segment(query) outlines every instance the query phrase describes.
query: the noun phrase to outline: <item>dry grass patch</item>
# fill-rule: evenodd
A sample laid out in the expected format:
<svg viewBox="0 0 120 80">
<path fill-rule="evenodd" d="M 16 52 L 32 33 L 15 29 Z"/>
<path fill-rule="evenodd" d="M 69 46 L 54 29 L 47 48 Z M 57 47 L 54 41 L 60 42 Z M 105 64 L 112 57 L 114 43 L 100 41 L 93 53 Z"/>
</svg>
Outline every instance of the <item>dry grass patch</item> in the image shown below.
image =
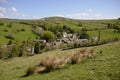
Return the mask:
<svg viewBox="0 0 120 80">
<path fill-rule="evenodd" d="M 44 69 L 45 72 L 49 72 L 53 70 L 62 68 L 65 64 L 65 60 L 64 59 L 60 59 L 50 55 L 47 56 L 41 60 L 39 66 L 45 67 L 45 71 Z"/>
<path fill-rule="evenodd" d="M 80 63 L 82 60 L 86 58 L 91 57 L 95 54 L 94 52 L 94 48 L 89 48 L 91 49 L 80 49 L 74 53 L 70 56 L 70 63 L 73 64 Z"/>
<path fill-rule="evenodd" d="M 35 68 L 37 67 L 32 67 L 30 66 L 27 70 L 25 75 L 22 77 L 24 77 L 34 74 Z"/>
<path fill-rule="evenodd" d="M 29 67 L 27 70 L 25 75 L 23 76 L 25 77 L 33 74 L 40 73 L 46 73 L 51 72 L 51 71 L 60 69 L 64 67 L 65 63 L 65 62 L 64 58 L 59 58 L 49 55 L 48 55 L 43 58 L 41 60 L 39 64 L 39 65 L 33 67 Z"/>
<path fill-rule="evenodd" d="M 51 71 L 60 69 L 64 67 L 66 63 L 67 64 L 75 64 L 79 63 L 84 59 L 92 56 L 93 54 L 94 56 L 94 48 L 89 48 L 91 49 L 80 49 L 75 52 L 75 53 L 65 56 L 59 57 L 60 58 L 50 55 L 48 55 L 42 58 L 39 64 L 40 65 L 38 65 L 34 67 L 29 67 L 26 73 L 26 76 L 28 76 L 32 74 L 39 73 L 46 73 L 51 72 Z"/>
<path fill-rule="evenodd" d="M 83 55 L 86 51 L 86 49 L 81 49 L 83 50 L 79 50 L 72 54 L 71 53 L 70 59 L 70 63 L 73 64 L 80 63 L 83 58 Z"/>
</svg>

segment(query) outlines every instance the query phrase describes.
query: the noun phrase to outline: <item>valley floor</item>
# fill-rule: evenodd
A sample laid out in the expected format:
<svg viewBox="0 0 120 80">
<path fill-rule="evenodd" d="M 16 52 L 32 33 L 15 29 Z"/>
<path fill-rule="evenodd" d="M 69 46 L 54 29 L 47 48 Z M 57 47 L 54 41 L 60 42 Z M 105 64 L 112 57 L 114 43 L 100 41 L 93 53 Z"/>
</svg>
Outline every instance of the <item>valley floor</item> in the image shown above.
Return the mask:
<svg viewBox="0 0 120 80">
<path fill-rule="evenodd" d="M 58 70 L 49 73 L 43 74 L 38 74 L 26 77 L 20 77 L 22 76 L 26 73 L 25 72 L 28 68 L 30 66 L 38 65 L 40 61 L 41 58 L 47 55 L 62 56 L 73 53 L 74 52 L 80 48 L 75 49 L 65 50 L 64 51 L 60 50 L 55 50 L 43 53 L 44 54 L 39 54 L 34 56 L 28 57 L 19 57 L 21 58 L 16 57 L 11 59 L 5 60 L 0 60 L 0 80 L 120 80 L 120 42 L 114 42 L 116 43 L 111 43 L 103 45 L 97 46 L 95 47 L 96 55 L 95 55 L 91 58 L 84 60 L 79 64 L 71 65 L 66 65 L 63 69 L 56 71 Z"/>
</svg>

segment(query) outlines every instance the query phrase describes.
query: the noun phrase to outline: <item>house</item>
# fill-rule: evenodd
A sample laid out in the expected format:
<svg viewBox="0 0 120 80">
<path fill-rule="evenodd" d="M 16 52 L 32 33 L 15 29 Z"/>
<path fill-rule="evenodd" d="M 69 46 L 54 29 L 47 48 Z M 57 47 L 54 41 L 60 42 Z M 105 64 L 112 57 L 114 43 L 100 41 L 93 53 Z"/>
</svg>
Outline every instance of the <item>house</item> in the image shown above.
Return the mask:
<svg viewBox="0 0 120 80">
<path fill-rule="evenodd" d="M 68 39 L 69 38 L 72 38 L 73 34 L 67 34 Z"/>
<path fill-rule="evenodd" d="M 76 34 L 72 34 L 72 38 L 74 39 L 78 37 L 77 36 Z"/>
<path fill-rule="evenodd" d="M 98 37 L 94 36 L 91 38 L 93 41 L 97 41 L 98 39 Z"/>
<path fill-rule="evenodd" d="M 79 39 L 79 42 L 82 43 L 87 43 L 88 41 L 88 39 Z"/>
<path fill-rule="evenodd" d="M 68 36 L 66 32 L 63 32 L 63 38 L 66 38 Z"/>
<path fill-rule="evenodd" d="M 40 39 L 36 40 L 38 39 L 34 40 L 34 42 L 46 43 L 46 40 L 41 39 L 39 40 Z"/>
<path fill-rule="evenodd" d="M 65 37 L 70 38 L 77 38 L 77 35 L 75 34 L 70 34 L 72 33 L 67 34 L 66 32 L 63 32 L 63 38 L 67 38 Z"/>
<path fill-rule="evenodd" d="M 27 54 L 29 55 L 33 55 L 34 53 L 34 47 L 30 46 L 32 47 L 25 47 L 25 52 L 29 53 Z"/>
<path fill-rule="evenodd" d="M 69 39 L 67 38 L 63 38 L 62 41 L 63 44 L 68 43 Z"/>
</svg>

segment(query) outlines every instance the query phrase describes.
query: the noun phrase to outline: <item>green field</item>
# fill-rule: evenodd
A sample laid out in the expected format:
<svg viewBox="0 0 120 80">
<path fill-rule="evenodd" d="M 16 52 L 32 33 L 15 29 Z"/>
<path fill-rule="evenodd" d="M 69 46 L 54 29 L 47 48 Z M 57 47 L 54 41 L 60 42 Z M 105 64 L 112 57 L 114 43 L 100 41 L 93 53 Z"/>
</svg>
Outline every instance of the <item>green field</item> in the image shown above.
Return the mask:
<svg viewBox="0 0 120 80">
<path fill-rule="evenodd" d="M 106 28 L 107 24 L 120 24 L 120 20 L 78 20 L 66 18 L 58 17 L 47 17 L 49 18 L 45 18 L 38 20 L 25 20 L 9 19 L 0 19 L 0 22 L 4 23 L 4 25 L 0 25 L 0 45 L 2 45 L 7 44 L 10 39 L 5 38 L 5 36 L 10 35 L 8 34 L 13 34 L 14 38 L 14 41 L 21 41 L 19 42 L 25 41 L 29 38 L 31 38 L 33 41 L 36 37 L 40 37 L 39 36 L 32 32 L 32 30 L 33 26 L 32 25 L 36 26 L 40 27 L 40 24 L 42 24 L 48 27 L 54 26 L 54 27 L 58 25 L 60 26 L 64 26 L 65 25 L 69 27 L 75 31 L 80 31 L 81 28 L 85 28 L 88 29 L 88 33 L 91 37 L 94 36 L 98 36 L 98 32 L 97 30 L 99 29 L 104 29 L 100 31 L 102 32 L 101 35 L 102 35 L 101 38 L 104 39 L 112 38 L 116 37 L 120 38 L 119 33 L 113 33 L 114 30 L 113 29 L 107 30 Z M 10 28 L 6 26 L 10 23 L 12 23 L 12 27 Z M 26 31 L 21 31 L 19 30 L 23 29 Z M 23 24 L 23 23 L 27 23 L 28 24 Z M 79 24 L 82 24 L 80 27 Z M 98 29 L 96 30 L 94 29 Z M 91 30 L 93 31 L 90 31 Z"/>
<path fill-rule="evenodd" d="M 10 28 L 6 26 L 9 24 L 9 23 L 5 21 L 4 22 L 3 20 L 4 24 L 3 26 L 0 26 L 0 45 L 7 44 L 9 40 L 10 39 L 5 38 L 6 35 L 13 34 L 14 38 L 14 41 L 20 41 L 21 42 L 27 40 L 28 38 L 35 39 L 37 35 L 33 33 L 32 34 L 32 30 L 31 26 L 17 23 L 13 22 L 12 25 L 12 27 Z M 22 29 L 26 30 L 24 31 L 19 31 Z M 8 31 L 5 31 L 6 30 Z"/>
<path fill-rule="evenodd" d="M 120 39 L 120 33 L 114 33 L 114 30 L 112 29 L 108 29 L 110 30 L 101 30 L 101 39 L 106 39 L 118 37 L 116 38 Z M 88 33 L 91 37 L 96 36 L 98 36 L 98 30 L 93 30 L 95 31 L 88 31 Z"/>
<path fill-rule="evenodd" d="M 40 74 L 36 74 L 31 76 L 25 77 L 20 77 L 22 76 L 26 73 L 25 72 L 29 66 L 33 66 L 39 64 L 41 58 L 47 55 L 64 56 L 68 54 L 70 54 L 76 51 L 78 49 L 74 49 L 62 51 L 58 49 L 59 50 L 55 50 L 43 53 L 44 54 L 40 54 L 30 57 L 19 57 L 21 58 L 16 57 L 11 59 L 5 60 L 0 60 L 0 80 L 120 80 L 120 46 L 120 42 L 114 42 L 116 43 L 111 43 L 103 45 L 102 45 L 95 47 L 96 55 L 91 58 L 84 60 L 79 64 L 71 65 L 67 65 L 62 69 L 57 71 L 49 72 L 51 73 Z"/>
</svg>

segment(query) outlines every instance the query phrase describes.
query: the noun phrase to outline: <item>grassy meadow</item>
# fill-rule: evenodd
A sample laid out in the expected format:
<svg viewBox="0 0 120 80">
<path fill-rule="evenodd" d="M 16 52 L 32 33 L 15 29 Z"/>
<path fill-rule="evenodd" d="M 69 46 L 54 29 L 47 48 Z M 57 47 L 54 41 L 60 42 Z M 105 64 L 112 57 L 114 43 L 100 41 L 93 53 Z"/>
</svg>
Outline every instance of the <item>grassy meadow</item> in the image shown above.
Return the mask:
<svg viewBox="0 0 120 80">
<path fill-rule="evenodd" d="M 68 54 L 70 54 L 74 52 L 80 48 L 68 50 L 63 51 L 58 49 L 59 50 L 48 51 L 50 52 L 44 52 L 43 54 L 39 54 L 31 57 L 22 57 L 20 58 L 16 57 L 11 59 L 5 60 L 0 60 L 0 80 L 35 80 L 70 80 L 120 80 L 120 57 L 119 59 L 120 53 L 120 42 L 114 42 L 116 43 L 111 43 L 94 47 L 95 49 L 96 55 L 95 55 L 91 58 L 86 59 L 84 60 L 79 64 L 69 65 L 69 64 L 64 67 L 63 69 L 43 74 L 37 74 L 26 77 L 20 77 L 22 76 L 26 73 L 25 72 L 28 68 L 30 66 L 38 65 L 42 57 L 49 55 L 52 55 L 60 57 L 60 56 L 64 56 Z M 90 47 L 85 47 L 88 48 Z"/>
<path fill-rule="evenodd" d="M 120 39 L 120 34 L 118 33 L 114 33 L 114 30 L 112 29 L 108 29 L 110 30 L 101 30 L 101 39 L 105 40 L 106 39 L 118 37 L 116 38 Z M 91 37 L 94 36 L 98 36 L 98 30 L 93 30 L 95 31 L 88 31 L 88 33 Z"/>
<path fill-rule="evenodd" d="M 6 35 L 13 34 L 14 38 L 14 41 L 20 41 L 21 42 L 27 40 L 28 38 L 35 39 L 36 38 L 36 34 L 32 33 L 31 28 L 31 26 L 18 23 L 14 23 L 16 22 L 12 23 L 12 27 L 8 27 L 6 26 L 10 23 L 5 21 L 4 20 L 4 25 L 2 26 L 0 26 L 0 45 L 7 44 L 10 39 L 5 38 Z M 26 30 L 24 31 L 19 31 L 22 29 Z"/>
<path fill-rule="evenodd" d="M 111 23 L 109 24 L 120 24 L 120 21 L 118 20 L 78 20 L 66 18 L 58 17 L 47 17 L 49 18 L 44 18 L 40 20 L 24 20 L 8 19 L 0 19 L 0 23 L 1 22 L 5 25 L 0 25 L 0 45 L 2 45 L 7 44 L 10 39 L 6 39 L 8 38 L 4 37 L 10 34 L 12 34 L 14 38 L 13 42 L 14 41 L 21 41 L 19 42 L 25 41 L 29 38 L 31 38 L 33 41 L 36 37 L 40 37 L 39 36 L 32 32 L 33 26 L 31 25 L 35 25 L 39 27 L 40 27 L 39 24 L 42 24 L 46 26 L 46 27 L 55 26 L 60 25 L 58 26 L 63 26 L 65 25 L 69 27 L 73 30 L 76 31 L 80 31 L 80 29 L 84 28 L 88 29 L 88 33 L 91 37 L 96 36 L 98 36 L 98 30 L 101 29 L 101 39 L 105 39 L 117 37 L 120 39 L 119 33 L 114 33 L 114 30 L 112 29 L 106 29 L 107 25 L 107 24 Z M 12 23 L 12 27 L 7 27 L 8 23 L 9 24 Z M 21 31 L 21 29 L 24 29 L 24 31 Z M 28 24 L 23 24 L 23 23 L 27 23 Z"/>
<path fill-rule="evenodd" d="M 0 59 L 0 80 L 120 80 L 120 41 L 107 44 L 89 47 L 80 48 L 65 50 L 58 49 L 49 51 L 47 52 L 43 52 L 42 54 L 38 54 L 33 56 L 29 56 L 15 57 L 7 59 Z M 16 42 L 16 41 L 21 42 L 26 41 L 30 38 L 31 40 L 35 40 L 37 36 L 39 38 L 40 36 L 33 32 L 33 30 L 42 29 L 37 31 L 41 33 L 44 31 L 48 31 L 43 29 L 45 28 L 43 27 L 56 27 L 61 26 L 63 27 L 64 25 L 70 28 L 74 31 L 79 31 L 83 28 L 86 28 L 87 30 L 88 35 L 90 35 L 90 37 L 97 36 L 98 38 L 98 31 L 101 30 L 101 40 L 108 40 L 112 38 L 113 39 L 117 37 L 120 40 L 120 34 L 119 32 L 115 32 L 114 33 L 115 29 L 107 29 L 107 25 L 110 24 L 115 24 L 120 25 L 120 20 L 78 20 L 65 18 L 59 17 L 47 17 L 49 18 L 44 18 L 40 20 L 26 20 L 6 19 L 0 19 L 0 22 L 4 23 L 2 24 L 4 25 L 0 25 L 0 46 L 7 44 L 11 39 L 6 38 L 7 35 L 12 34 L 14 37 L 13 41 Z M 26 73 L 27 69 L 31 66 L 31 67 L 35 66 L 39 64 L 42 58 L 48 55 L 52 55 L 60 58 L 64 56 L 67 56 L 75 52 L 80 49 L 85 49 L 94 48 L 95 50 L 95 55 L 89 58 L 83 60 L 81 63 L 72 65 L 73 64 L 66 64 L 63 68 L 59 70 L 55 70 L 48 73 L 40 74 L 35 74 L 25 77 L 21 77 L 24 76 Z M 9 24 L 12 23 L 12 27 L 8 27 L 8 23 Z"/>
</svg>

